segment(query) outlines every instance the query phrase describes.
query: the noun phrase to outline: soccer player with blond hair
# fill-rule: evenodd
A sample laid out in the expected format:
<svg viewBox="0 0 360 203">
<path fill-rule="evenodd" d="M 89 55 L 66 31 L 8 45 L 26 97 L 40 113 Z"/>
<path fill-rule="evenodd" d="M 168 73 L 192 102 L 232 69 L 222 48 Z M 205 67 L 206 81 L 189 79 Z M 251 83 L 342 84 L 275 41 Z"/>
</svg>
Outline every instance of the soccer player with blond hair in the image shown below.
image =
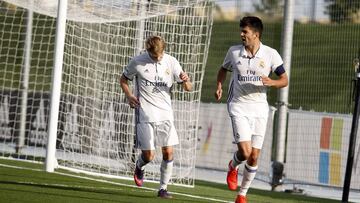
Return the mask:
<svg viewBox="0 0 360 203">
<path fill-rule="evenodd" d="M 167 187 L 171 177 L 173 168 L 173 146 L 179 143 L 177 133 L 174 124 L 174 118 L 171 103 L 170 91 L 172 86 L 175 82 L 182 84 L 185 91 L 191 91 L 192 87 L 189 76 L 184 72 L 177 59 L 165 53 L 166 44 L 163 38 L 159 36 L 151 36 L 145 41 L 146 52 L 134 57 L 129 63 L 125 69 L 121 77 L 120 82 L 121 87 L 127 98 L 131 108 L 135 108 L 136 142 L 136 147 L 142 150 L 135 164 L 134 178 L 135 184 L 139 187 L 143 185 L 145 166 L 155 158 L 155 147 L 160 146 L 162 150 L 162 160 L 160 168 L 160 187 L 157 195 L 162 198 L 172 198 L 172 195 L 168 192 Z M 135 87 L 133 91 L 130 90 L 128 82 L 135 79 Z"/>
<path fill-rule="evenodd" d="M 266 92 L 268 87 L 282 88 L 288 85 L 288 78 L 284 68 L 282 59 L 276 50 L 261 43 L 260 41 L 263 29 L 262 21 L 258 17 L 252 16 L 248 16 L 240 19 L 240 33 L 242 44 L 230 47 L 222 65 L 218 72 L 217 79 L 217 85 L 215 93 L 215 99 L 220 100 L 222 96 L 222 85 L 225 80 L 228 71 L 232 72 L 232 76 L 230 80 L 229 93 L 227 101 L 229 115 L 231 119 L 234 140 L 237 145 L 237 149 L 228 165 L 227 183 L 230 190 L 236 190 L 238 187 L 238 169 L 240 164 L 245 162 L 242 181 L 240 187 L 235 203 L 246 203 L 246 194 L 255 176 L 258 167 L 257 162 L 264 139 L 267 123 L 269 109 L 268 105 Z M 279 79 L 272 79 L 269 77 L 271 73 L 275 73 Z"/>
</svg>

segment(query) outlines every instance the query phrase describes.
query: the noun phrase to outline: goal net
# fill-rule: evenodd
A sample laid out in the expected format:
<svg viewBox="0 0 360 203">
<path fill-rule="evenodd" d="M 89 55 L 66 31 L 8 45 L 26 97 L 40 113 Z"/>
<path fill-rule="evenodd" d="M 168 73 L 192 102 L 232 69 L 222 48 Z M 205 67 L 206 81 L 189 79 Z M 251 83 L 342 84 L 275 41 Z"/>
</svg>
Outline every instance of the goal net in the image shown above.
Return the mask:
<svg viewBox="0 0 360 203">
<path fill-rule="evenodd" d="M 119 78 L 130 59 L 144 50 L 144 41 L 150 35 L 161 35 L 167 42 L 167 52 L 177 58 L 185 71 L 189 74 L 193 83 L 193 91 L 185 93 L 180 85 L 174 84 L 172 95 L 175 123 L 181 143 L 175 147 L 174 166 L 172 181 L 176 184 L 194 186 L 196 145 L 197 139 L 198 115 L 202 82 L 212 26 L 212 13 L 213 1 L 207 0 L 68 0 L 61 92 L 56 150 L 56 157 L 60 167 L 109 176 L 129 178 L 133 176 L 134 162 L 139 152 L 134 147 L 134 134 L 133 109 L 129 108 L 124 94 L 119 86 Z M 57 0 L 1 0 L 0 5 L 0 35 L 2 39 L 0 43 L 0 124 L 0 156 L 24 159 L 43 162 L 46 152 L 51 80 L 56 32 Z M 150 181 L 158 181 L 160 173 L 161 151 L 158 150 L 155 159 L 147 168 L 145 177 Z"/>
</svg>

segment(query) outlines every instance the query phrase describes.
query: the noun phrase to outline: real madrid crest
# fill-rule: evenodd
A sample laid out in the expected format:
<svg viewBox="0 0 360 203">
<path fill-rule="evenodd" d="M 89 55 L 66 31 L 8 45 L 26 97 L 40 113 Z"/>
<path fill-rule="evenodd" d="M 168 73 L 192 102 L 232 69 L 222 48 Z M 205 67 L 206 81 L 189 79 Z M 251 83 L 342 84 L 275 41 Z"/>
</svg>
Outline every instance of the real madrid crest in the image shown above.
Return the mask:
<svg viewBox="0 0 360 203">
<path fill-rule="evenodd" d="M 170 75 L 170 69 L 168 67 L 165 72 L 167 75 Z"/>
<path fill-rule="evenodd" d="M 259 67 L 261 68 L 265 68 L 265 63 L 262 59 L 259 63 Z"/>
</svg>

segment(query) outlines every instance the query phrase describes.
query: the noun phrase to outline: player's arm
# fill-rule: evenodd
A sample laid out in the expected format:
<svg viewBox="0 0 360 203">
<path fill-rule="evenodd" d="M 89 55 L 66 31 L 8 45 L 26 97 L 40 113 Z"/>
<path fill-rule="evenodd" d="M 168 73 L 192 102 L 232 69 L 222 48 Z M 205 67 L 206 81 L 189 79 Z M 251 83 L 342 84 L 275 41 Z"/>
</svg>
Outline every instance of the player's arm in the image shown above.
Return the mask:
<svg viewBox="0 0 360 203">
<path fill-rule="evenodd" d="M 222 95 L 222 86 L 224 82 L 226 79 L 227 70 L 225 68 L 221 67 L 218 72 L 217 77 L 217 81 L 215 95 L 216 100 L 219 101 L 221 99 Z"/>
<path fill-rule="evenodd" d="M 275 49 L 272 53 L 272 59 L 271 66 L 272 70 L 278 77 L 278 79 L 274 80 L 265 75 L 261 76 L 263 85 L 265 86 L 278 88 L 282 88 L 287 86 L 288 84 L 288 78 L 287 74 L 283 65 L 283 62 L 280 55 L 279 54 Z"/>
<path fill-rule="evenodd" d="M 262 81 L 265 87 L 266 86 L 278 88 L 282 88 L 287 86 L 288 84 L 288 77 L 285 71 L 284 73 L 280 74 L 278 79 L 274 80 L 266 76 L 262 76 Z"/>
<path fill-rule="evenodd" d="M 192 82 L 191 84 L 190 79 L 188 75 L 186 74 L 188 73 L 182 72 L 181 72 L 179 76 L 179 78 L 183 81 L 182 85 L 183 83 L 183 87 L 185 91 L 191 91 L 192 89 Z"/>
<path fill-rule="evenodd" d="M 140 103 L 137 98 L 133 95 L 129 87 L 128 82 L 128 80 L 123 74 L 120 79 L 120 85 L 128 100 L 130 107 L 133 108 L 137 107 L 141 104 Z"/>
</svg>

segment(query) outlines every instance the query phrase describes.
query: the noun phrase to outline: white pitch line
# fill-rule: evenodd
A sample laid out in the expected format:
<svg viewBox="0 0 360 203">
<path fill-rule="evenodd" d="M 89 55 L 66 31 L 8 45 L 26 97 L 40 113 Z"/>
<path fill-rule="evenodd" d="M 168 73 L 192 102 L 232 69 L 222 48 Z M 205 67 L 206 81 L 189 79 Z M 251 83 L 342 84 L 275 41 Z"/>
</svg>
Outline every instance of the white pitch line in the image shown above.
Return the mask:
<svg viewBox="0 0 360 203">
<path fill-rule="evenodd" d="M 35 169 L 23 167 L 13 166 L 12 165 L 0 164 L 0 166 L 11 168 L 22 169 L 28 170 L 41 171 L 45 171 L 40 169 Z"/>
<path fill-rule="evenodd" d="M 79 178 L 94 181 L 105 183 L 108 183 L 121 186 L 139 189 L 153 191 L 157 191 L 157 189 L 146 187 L 138 187 L 138 186 L 121 183 L 105 180 L 93 178 L 80 176 L 76 175 L 63 173 L 54 171 L 56 172 L 53 173 L 66 176 Z M 112 188 L 98 187 L 78 186 L 73 185 L 71 186 L 60 184 L 42 184 L 30 182 L 19 182 L 17 183 L 36 185 L 52 186 L 71 187 L 81 188 L 92 189 L 97 189 L 102 188 L 100 189 L 117 190 L 122 190 L 120 189 Z M 229 201 L 212 198 L 205 197 L 201 196 L 186 194 L 185 193 L 171 192 L 171 194 L 188 197 L 198 199 L 207 200 L 215 202 L 220 202 L 229 203 L 233 201 Z M 37 171 L 45 171 L 41 169 L 35 169 L 23 167 L 8 165 L 4 164 L 0 164 L 0 166 L 11 168 L 12 168 Z"/>
</svg>

